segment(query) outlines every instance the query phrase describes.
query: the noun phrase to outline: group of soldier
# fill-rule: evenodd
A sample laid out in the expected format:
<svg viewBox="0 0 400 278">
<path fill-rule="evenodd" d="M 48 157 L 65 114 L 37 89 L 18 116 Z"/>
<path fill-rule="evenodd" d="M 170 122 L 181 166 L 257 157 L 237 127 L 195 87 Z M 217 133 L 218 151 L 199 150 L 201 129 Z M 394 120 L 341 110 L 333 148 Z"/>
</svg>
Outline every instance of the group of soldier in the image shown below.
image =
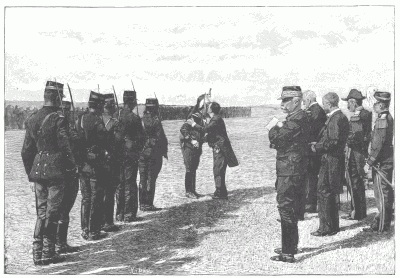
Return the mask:
<svg viewBox="0 0 400 278">
<path fill-rule="evenodd" d="M 348 109 L 352 114 L 349 120 L 339 108 L 339 96 L 331 92 L 323 96 L 322 107 L 316 102 L 316 94 L 311 91 L 302 92 L 300 86 L 288 86 L 283 88 L 281 95 L 281 108 L 287 115 L 286 120 L 282 122 L 275 118 L 268 123 L 270 147 L 277 150 L 276 161 L 276 183 L 278 210 L 280 215 L 281 229 L 281 247 L 274 250 L 278 255 L 271 257 L 272 261 L 294 262 L 294 255 L 302 251 L 298 247 L 299 234 L 298 221 L 304 220 L 305 212 L 313 213 L 318 212 L 319 222 L 319 229 L 310 234 L 319 237 L 336 235 L 339 231 L 339 210 L 343 171 L 345 171 L 347 185 L 351 198 L 351 205 L 349 213 L 341 218 L 354 221 L 363 220 L 367 215 L 367 211 L 364 178 L 365 174 L 371 169 L 374 182 L 374 193 L 377 206 L 379 211 L 370 227 L 362 229 L 367 233 L 386 233 L 390 228 L 393 212 L 394 195 L 392 185 L 393 159 L 393 119 L 389 111 L 391 93 L 376 91 L 374 95 L 375 101 L 373 109 L 377 117 L 372 131 L 372 113 L 363 107 L 364 96 L 356 89 L 352 89 L 345 99 Z"/>
<path fill-rule="evenodd" d="M 35 195 L 37 218 L 34 232 L 33 251 L 33 261 L 35 265 L 44 265 L 64 261 L 63 253 L 77 252 L 81 248 L 70 246 L 67 242 L 70 212 L 75 202 L 80 186 L 81 196 L 81 237 L 86 240 L 98 240 L 107 236 L 107 233 L 118 231 L 121 227 L 114 224 L 114 208 L 116 203 L 115 220 L 127 222 L 141 221 L 143 218 L 137 216 L 138 208 L 142 211 L 157 211 L 162 210 L 154 205 L 156 181 L 163 165 L 163 157 L 168 159 L 168 142 L 159 115 L 159 104 L 157 98 L 147 98 L 142 119 L 132 111 L 137 107 L 136 91 L 123 91 L 123 108 L 120 109 L 113 94 L 102 94 L 91 91 L 89 96 L 88 111 L 80 115 L 75 119 L 73 102 L 64 101 L 63 84 L 48 80 L 44 92 L 44 106 L 29 117 L 25 122 L 26 132 L 21 154 L 25 169 Z M 202 144 L 206 141 L 213 149 L 215 190 L 213 198 L 226 200 L 228 196 L 225 180 L 226 168 L 239 165 L 226 132 L 225 124 L 219 113 L 221 108 L 218 103 L 209 101 L 208 95 L 203 94 L 190 112 L 181 130 L 180 140 L 186 171 L 185 184 L 187 198 L 199 198 L 203 196 L 195 191 L 196 173 L 202 151 Z M 137 181 L 138 170 L 140 174 L 140 182 L 138 188 Z"/>
</svg>

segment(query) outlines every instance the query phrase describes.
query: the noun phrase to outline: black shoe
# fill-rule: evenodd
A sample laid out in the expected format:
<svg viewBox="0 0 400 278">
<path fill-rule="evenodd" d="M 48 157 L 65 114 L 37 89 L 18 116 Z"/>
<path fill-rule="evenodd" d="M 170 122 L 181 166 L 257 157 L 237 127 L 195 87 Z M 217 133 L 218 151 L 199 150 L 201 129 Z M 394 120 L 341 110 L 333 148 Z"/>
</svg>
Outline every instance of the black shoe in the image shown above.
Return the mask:
<svg viewBox="0 0 400 278">
<path fill-rule="evenodd" d="M 53 257 L 49 258 L 42 258 L 41 263 L 42 265 L 46 265 L 59 263 L 65 261 L 65 257 L 62 257 L 57 254 L 56 253 Z"/>
<path fill-rule="evenodd" d="M 329 232 L 321 232 L 317 230 L 317 231 L 311 233 L 311 235 L 319 237 L 330 236 L 336 235 L 338 233 L 337 231 Z"/>
<path fill-rule="evenodd" d="M 112 224 L 107 224 L 103 226 L 102 229 L 105 232 L 115 232 L 120 230 L 120 227 L 116 225 Z"/>
<path fill-rule="evenodd" d="M 294 263 L 295 261 L 294 257 L 293 255 L 281 254 L 280 255 L 271 257 L 270 259 L 274 261 L 278 261 L 290 263 Z"/>
<path fill-rule="evenodd" d="M 201 198 L 205 196 L 205 195 L 197 193 L 198 192 L 192 192 L 198 197 L 196 198 Z"/>
<path fill-rule="evenodd" d="M 363 232 L 373 233 L 377 233 L 378 231 L 378 229 L 375 229 L 371 227 L 366 227 L 368 228 L 363 228 Z"/>
<path fill-rule="evenodd" d="M 143 211 L 158 211 L 162 210 L 162 208 L 158 208 L 153 205 L 149 206 L 143 206 L 142 212 Z"/>
<path fill-rule="evenodd" d="M 191 192 L 188 192 L 184 195 L 188 198 L 194 199 L 198 199 L 197 195 L 195 195 L 195 194 Z"/>
<path fill-rule="evenodd" d="M 59 254 L 69 253 L 73 253 L 81 251 L 82 250 L 78 247 L 75 247 L 71 246 L 66 243 L 60 245 L 56 245 L 56 253 Z"/>
<path fill-rule="evenodd" d="M 124 220 L 124 219 L 123 215 L 117 215 L 116 217 L 116 221 L 118 221 L 123 222 Z"/>
<path fill-rule="evenodd" d="M 274 252 L 277 254 L 282 254 L 282 248 L 278 248 L 274 249 Z M 299 251 L 296 247 L 294 255 L 295 254 L 301 253 L 300 252 L 302 251 L 299 252 Z"/>
<path fill-rule="evenodd" d="M 126 223 L 133 222 L 139 222 L 144 220 L 144 218 L 140 217 L 127 217 L 129 218 L 125 218 L 124 222 Z"/>
<path fill-rule="evenodd" d="M 228 200 L 228 196 L 223 196 L 217 195 L 215 196 L 216 195 L 212 196 L 212 199 L 219 200 Z"/>
<path fill-rule="evenodd" d="M 43 265 L 42 259 L 33 259 L 34 265 L 37 266 Z"/>
<path fill-rule="evenodd" d="M 108 236 L 108 234 L 106 233 L 95 232 L 93 233 L 89 233 L 89 237 L 88 240 L 94 241 L 102 239 Z"/>
</svg>

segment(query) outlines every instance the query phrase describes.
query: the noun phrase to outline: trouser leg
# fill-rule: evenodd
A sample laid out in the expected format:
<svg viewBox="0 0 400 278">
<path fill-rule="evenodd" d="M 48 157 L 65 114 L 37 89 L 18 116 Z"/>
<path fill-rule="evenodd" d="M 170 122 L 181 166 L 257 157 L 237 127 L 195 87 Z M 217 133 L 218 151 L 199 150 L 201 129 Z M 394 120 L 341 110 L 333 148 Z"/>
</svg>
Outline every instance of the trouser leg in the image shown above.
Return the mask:
<svg viewBox="0 0 400 278">
<path fill-rule="evenodd" d="M 156 183 L 157 179 L 162 167 L 162 156 L 158 156 L 150 160 L 152 162 L 151 163 L 148 167 L 149 170 L 148 175 L 149 189 L 147 193 L 148 195 L 147 201 L 148 199 L 148 205 L 153 206 L 154 204 L 155 193 Z"/>
<path fill-rule="evenodd" d="M 217 153 L 213 149 L 213 158 L 214 162 L 213 169 L 214 178 L 216 190 L 214 195 L 225 197 L 227 196 L 227 190 L 225 182 L 225 177 L 227 165 L 227 162 L 225 157 L 221 152 Z"/>
<path fill-rule="evenodd" d="M 355 158 L 354 151 L 352 151 L 349 160 L 348 172 L 349 172 L 351 184 L 348 186 L 351 186 L 350 191 L 351 197 L 351 216 L 355 219 L 360 220 L 366 217 L 366 208 L 365 189 L 363 179 L 363 173 L 360 173 L 357 166 L 357 162 Z"/>
<path fill-rule="evenodd" d="M 125 201 L 125 176 L 124 165 L 121 165 L 120 168 L 119 178 L 119 182 L 117 186 L 115 195 L 116 197 L 116 218 L 118 221 L 122 221 L 124 217 Z"/>
<path fill-rule="evenodd" d="M 309 162 L 308 166 L 305 180 L 306 186 L 306 210 L 312 212 L 316 211 L 317 205 L 317 192 L 318 176 L 320 165 L 320 160 L 321 160 L 319 156 L 311 157 L 309 157 Z"/>
<path fill-rule="evenodd" d="M 91 203 L 89 219 L 89 232 L 95 234 L 100 232 L 102 219 L 102 208 L 103 204 L 102 200 L 104 200 L 104 189 L 101 183 L 102 181 L 98 178 L 94 177 L 90 179 L 91 196 Z"/>
<path fill-rule="evenodd" d="M 306 201 L 305 182 L 305 177 L 304 175 L 299 177 L 295 179 L 299 181 L 297 182 L 299 183 L 295 184 L 296 199 L 295 198 L 296 210 L 295 208 L 296 215 L 298 220 L 304 220 L 305 206 Z"/>
<path fill-rule="evenodd" d="M 137 213 L 138 205 L 138 193 L 137 182 L 138 162 L 131 160 L 126 160 L 124 169 L 125 183 L 125 200 L 124 198 L 125 205 L 124 212 L 124 217 L 136 217 Z"/>
<path fill-rule="evenodd" d="M 89 222 L 91 206 L 91 190 L 90 179 L 88 175 L 84 174 L 83 173 L 80 181 L 81 183 L 81 193 L 82 197 L 81 202 L 81 230 L 86 233 L 90 232 L 89 231 Z"/>
<path fill-rule="evenodd" d="M 140 179 L 140 184 L 139 201 L 141 206 L 147 206 L 148 204 L 147 197 L 148 177 L 148 166 L 147 159 L 142 156 L 139 161 Z"/>
<path fill-rule="evenodd" d="M 186 171 L 185 178 L 185 189 L 186 193 L 192 192 L 192 186 L 193 180 L 192 176 L 193 176 L 192 172 L 188 171 Z"/>
<path fill-rule="evenodd" d="M 61 245 L 67 243 L 67 239 L 68 227 L 70 219 L 69 214 L 72 209 L 76 199 L 79 188 L 79 182 L 78 178 L 73 177 L 66 179 L 66 183 L 64 195 L 61 207 L 59 225 L 57 232 L 56 244 Z"/>
<path fill-rule="evenodd" d="M 37 217 L 34 231 L 33 240 L 33 260 L 35 264 L 40 264 L 42 257 L 43 242 L 43 238 L 45 227 L 46 218 L 47 202 L 47 197 L 48 193 L 47 191 L 47 187 L 37 183 L 35 185 L 35 197 L 36 209 Z"/>
</svg>

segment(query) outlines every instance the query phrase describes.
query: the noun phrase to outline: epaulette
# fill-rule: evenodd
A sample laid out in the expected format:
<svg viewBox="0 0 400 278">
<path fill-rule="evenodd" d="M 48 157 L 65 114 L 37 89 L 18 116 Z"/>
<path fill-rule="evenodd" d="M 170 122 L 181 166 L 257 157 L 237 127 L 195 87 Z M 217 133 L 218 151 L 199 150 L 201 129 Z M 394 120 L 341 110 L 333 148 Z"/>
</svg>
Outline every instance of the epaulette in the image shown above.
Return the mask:
<svg viewBox="0 0 400 278">
<path fill-rule="evenodd" d="M 381 116 L 381 117 L 377 119 L 375 124 L 375 128 L 381 129 L 383 128 L 387 128 L 388 125 L 386 117 L 386 114 L 382 115 Z M 385 117 L 382 117 L 383 116 Z"/>
</svg>

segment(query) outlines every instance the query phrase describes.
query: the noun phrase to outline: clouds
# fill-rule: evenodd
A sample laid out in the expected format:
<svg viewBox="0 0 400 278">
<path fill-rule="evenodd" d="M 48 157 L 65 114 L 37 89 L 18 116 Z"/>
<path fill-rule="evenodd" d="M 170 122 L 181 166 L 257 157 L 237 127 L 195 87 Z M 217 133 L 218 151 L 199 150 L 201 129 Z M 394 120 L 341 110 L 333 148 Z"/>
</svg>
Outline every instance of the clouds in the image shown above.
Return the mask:
<svg viewBox="0 0 400 278">
<path fill-rule="evenodd" d="M 349 86 L 359 85 L 361 90 L 368 85 L 384 86 L 388 91 L 393 91 L 393 9 L 389 7 L 371 7 L 342 8 L 268 7 L 252 8 L 248 7 L 148 8 L 68 8 L 6 8 L 6 100 L 16 95 L 14 88 L 30 91 L 42 91 L 45 80 L 56 77 L 61 82 L 67 82 L 82 93 L 80 101 L 86 101 L 85 91 L 95 87 L 108 88 L 113 84 L 119 88 L 130 87 L 130 79 L 134 79 L 135 85 L 145 95 L 151 96 L 155 90 L 159 98 L 166 103 L 195 99 L 199 93 L 213 87 L 214 95 L 227 105 L 246 104 L 251 105 L 274 101 L 282 86 L 293 84 L 323 92 L 329 90 L 347 91 Z M 21 26 L 19 18 L 24 18 L 29 24 Z"/>
</svg>

